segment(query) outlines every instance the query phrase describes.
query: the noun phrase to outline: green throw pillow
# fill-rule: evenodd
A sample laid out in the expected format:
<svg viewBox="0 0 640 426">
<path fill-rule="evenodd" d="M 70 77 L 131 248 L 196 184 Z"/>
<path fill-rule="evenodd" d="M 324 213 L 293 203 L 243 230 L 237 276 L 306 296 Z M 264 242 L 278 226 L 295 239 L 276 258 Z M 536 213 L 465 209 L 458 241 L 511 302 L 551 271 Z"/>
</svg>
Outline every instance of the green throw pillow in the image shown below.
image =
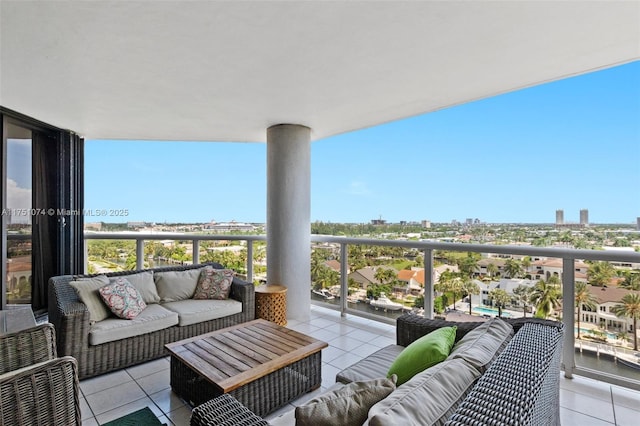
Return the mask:
<svg viewBox="0 0 640 426">
<path fill-rule="evenodd" d="M 418 339 L 405 348 L 398 356 L 392 364 L 387 375 L 389 377 L 394 374 L 397 375 L 397 384 L 398 386 L 410 380 L 415 374 L 419 373 L 436 364 L 445 360 L 448 356 L 454 344 L 456 333 L 456 326 L 450 327 L 442 327 Z"/>
</svg>

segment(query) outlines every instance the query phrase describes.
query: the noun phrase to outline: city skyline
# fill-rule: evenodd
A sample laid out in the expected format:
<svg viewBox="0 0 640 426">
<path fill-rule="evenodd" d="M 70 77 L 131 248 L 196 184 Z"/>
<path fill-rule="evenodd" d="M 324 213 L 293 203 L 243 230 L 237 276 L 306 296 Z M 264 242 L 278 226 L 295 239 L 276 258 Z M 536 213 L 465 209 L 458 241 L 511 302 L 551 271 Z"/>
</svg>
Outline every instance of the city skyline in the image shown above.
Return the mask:
<svg viewBox="0 0 640 426">
<path fill-rule="evenodd" d="M 472 217 L 488 223 L 553 223 L 555 210 L 564 210 L 567 222 L 578 222 L 580 209 L 589 209 L 589 222 L 635 224 L 640 208 L 640 61 L 554 82 L 312 142 L 311 149 L 311 222 L 367 223 L 379 217 L 394 223 L 401 221 L 445 223 Z M 130 221 L 199 223 L 211 221 L 266 222 L 266 144 L 207 142 L 98 141 L 88 140 L 85 147 L 85 207 L 94 210 L 127 210 L 126 217 L 86 217 L 84 221 Z"/>
</svg>

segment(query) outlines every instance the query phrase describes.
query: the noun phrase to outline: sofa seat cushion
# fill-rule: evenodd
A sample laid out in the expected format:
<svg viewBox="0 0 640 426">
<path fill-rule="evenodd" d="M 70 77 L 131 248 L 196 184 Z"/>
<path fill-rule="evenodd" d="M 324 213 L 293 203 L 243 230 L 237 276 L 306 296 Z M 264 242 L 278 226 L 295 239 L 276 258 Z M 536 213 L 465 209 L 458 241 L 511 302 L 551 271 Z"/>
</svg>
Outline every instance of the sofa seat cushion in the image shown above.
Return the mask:
<svg viewBox="0 0 640 426">
<path fill-rule="evenodd" d="M 443 425 L 470 391 L 477 380 L 481 375 L 477 369 L 462 359 L 451 359 L 442 362 L 414 376 L 411 380 L 400 386 L 387 397 L 373 406 L 368 413 L 368 422 L 369 426 L 412 425 Z"/>
<path fill-rule="evenodd" d="M 390 367 L 395 360 L 405 347 L 397 345 L 390 345 L 381 349 L 362 360 L 339 372 L 336 377 L 336 381 L 346 384 L 356 381 L 374 380 L 382 377 L 386 377 Z"/>
<path fill-rule="evenodd" d="M 460 358 L 465 360 L 476 368 L 480 373 L 484 373 L 490 365 L 504 349 L 511 340 L 514 334 L 512 326 L 508 323 L 499 318 L 493 318 L 469 332 L 458 342 L 455 345 L 448 359 Z"/>
<path fill-rule="evenodd" d="M 160 305 L 156 304 L 151 304 L 132 320 L 116 318 L 110 318 L 97 322 L 91 326 L 89 333 L 89 343 L 92 345 L 97 345 L 164 329 L 178 324 L 178 316 L 176 313 L 164 308 Z"/>
<path fill-rule="evenodd" d="M 198 300 L 188 299 L 175 302 L 171 302 L 162 304 L 163 307 L 178 314 L 180 327 L 206 321 L 217 319 L 242 312 L 242 303 L 233 299 L 219 300 Z"/>
</svg>

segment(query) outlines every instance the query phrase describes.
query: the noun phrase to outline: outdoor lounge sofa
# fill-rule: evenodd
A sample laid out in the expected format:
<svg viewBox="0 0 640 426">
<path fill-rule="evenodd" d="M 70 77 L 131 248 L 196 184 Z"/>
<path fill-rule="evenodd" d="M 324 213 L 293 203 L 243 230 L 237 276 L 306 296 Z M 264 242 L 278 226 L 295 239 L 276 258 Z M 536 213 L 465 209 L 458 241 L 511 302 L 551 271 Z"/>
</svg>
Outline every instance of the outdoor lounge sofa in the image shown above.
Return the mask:
<svg viewBox="0 0 640 426">
<path fill-rule="evenodd" d="M 255 286 L 234 276 L 229 296 L 227 300 L 193 300 L 194 283 L 203 267 L 209 265 L 217 269 L 223 268 L 219 263 L 158 268 L 134 271 L 117 272 L 104 274 L 107 278 L 124 277 L 140 290 L 148 307 L 133 320 L 122 319 L 112 316 L 100 321 L 92 321 L 89 307 L 81 301 L 77 288 L 84 285 L 88 286 L 101 274 L 87 275 L 69 275 L 52 277 L 49 282 L 49 321 L 55 326 L 58 354 L 73 356 L 78 362 L 78 374 L 80 379 L 105 373 L 166 356 L 165 344 L 255 319 Z"/>
<path fill-rule="evenodd" d="M 385 377 L 393 361 L 404 348 L 421 337 L 442 327 L 456 326 L 456 344 L 447 359 L 417 374 L 369 408 L 365 408 L 368 425 L 445 425 L 449 426 L 470 425 L 559 425 L 559 395 L 560 361 L 562 349 L 563 324 L 551 321 L 529 318 L 501 320 L 493 319 L 486 322 L 449 322 L 442 320 L 430 320 L 413 314 L 405 314 L 397 319 L 397 345 L 389 345 L 337 374 L 337 383 L 310 403 L 339 391 L 347 383 L 364 382 Z M 294 413 L 290 412 L 268 423 L 252 413 L 231 396 L 223 395 L 194 408 L 191 419 L 191 426 L 228 424 L 241 425 L 294 425 Z M 336 410 L 323 408 L 310 424 L 354 424 L 337 419 L 345 419 Z M 362 404 L 365 394 L 354 391 L 354 405 L 349 405 L 349 411 Z M 321 419 L 323 411 L 328 413 L 328 419 Z"/>
</svg>

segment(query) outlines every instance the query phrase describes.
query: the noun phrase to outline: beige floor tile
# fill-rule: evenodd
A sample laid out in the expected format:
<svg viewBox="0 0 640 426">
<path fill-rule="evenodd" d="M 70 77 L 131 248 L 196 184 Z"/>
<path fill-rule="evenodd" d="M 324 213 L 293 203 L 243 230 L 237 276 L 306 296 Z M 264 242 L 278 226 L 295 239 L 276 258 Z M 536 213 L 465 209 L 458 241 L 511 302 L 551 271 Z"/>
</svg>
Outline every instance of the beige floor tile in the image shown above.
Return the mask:
<svg viewBox="0 0 640 426">
<path fill-rule="evenodd" d="M 159 391 L 170 388 L 170 369 L 166 369 L 140 378 L 136 381 L 148 396 Z"/>
<path fill-rule="evenodd" d="M 97 421 L 94 417 L 93 417 L 86 419 L 82 419 L 82 425 L 85 426 L 99 426 L 98 422 Z"/>
<path fill-rule="evenodd" d="M 560 408 L 560 412 L 561 424 L 564 426 L 610 426 L 614 424 L 612 423 L 603 421 L 603 420 L 585 415 L 579 412 L 578 412 L 564 408 Z"/>
<path fill-rule="evenodd" d="M 344 335 L 328 341 L 329 345 L 333 346 L 348 352 L 362 345 L 362 342 L 356 339 L 351 338 L 346 335 Z"/>
<path fill-rule="evenodd" d="M 325 329 L 319 329 L 306 334 L 318 340 L 322 341 L 327 342 L 336 338 L 339 337 L 339 334 L 330 331 Z"/>
<path fill-rule="evenodd" d="M 604 401 L 611 402 L 611 385 L 607 383 L 602 382 L 588 378 L 575 375 L 570 379 L 565 378 L 563 372 L 561 372 L 560 383 L 560 388 L 563 390 L 567 390 L 592 397 L 600 399 Z"/>
<path fill-rule="evenodd" d="M 86 396 L 86 400 L 94 414 L 98 417 L 99 415 L 125 405 L 132 401 L 136 401 L 146 397 L 144 392 L 137 383 L 131 381 L 116 387 L 112 387 Z"/>
<path fill-rule="evenodd" d="M 339 356 L 346 354 L 347 352 L 334 346 L 330 346 L 322 350 L 322 361 L 325 362 L 329 362 Z"/>
<path fill-rule="evenodd" d="M 617 386 L 611 386 L 613 397 L 613 402 L 615 407 L 621 406 L 632 409 L 638 411 L 638 424 L 640 424 L 640 392 L 638 391 L 628 389 Z"/>
<path fill-rule="evenodd" d="M 322 328 L 330 326 L 334 324 L 334 321 L 325 317 L 320 317 L 316 318 L 312 318 L 310 322 L 310 324 L 317 327 Z"/>
<path fill-rule="evenodd" d="M 333 385 L 336 381 L 336 376 L 341 370 L 329 364 L 323 363 L 321 375 L 322 375 L 322 386 L 327 388 Z"/>
<path fill-rule="evenodd" d="M 367 331 L 363 329 L 356 329 L 347 335 L 347 337 L 351 338 L 356 339 L 362 342 L 369 342 L 377 338 L 381 337 L 381 334 L 375 332 Z"/>
<path fill-rule="evenodd" d="M 84 397 L 83 396 L 80 400 L 81 419 L 83 420 L 88 419 L 94 417 L 94 415 Z"/>
<path fill-rule="evenodd" d="M 362 357 L 357 355 L 352 352 L 349 352 L 336 358 L 327 364 L 329 364 L 341 370 L 345 369 L 353 364 L 362 360 Z"/>
<path fill-rule="evenodd" d="M 610 423 L 614 423 L 613 408 L 612 403 L 603 400 L 567 390 L 563 390 L 560 394 L 560 406 L 579 413 L 605 421 Z"/>
<path fill-rule="evenodd" d="M 170 368 L 170 364 L 167 358 L 162 358 L 157 360 L 151 361 L 131 367 L 125 370 L 135 379 L 138 379 L 142 377 L 150 375 L 160 371 L 168 370 Z"/>
<path fill-rule="evenodd" d="M 640 405 L 636 405 L 638 410 L 631 409 L 623 406 L 615 405 L 614 408 L 615 415 L 616 425 L 621 426 L 636 426 L 640 424 L 640 409 Z"/>
<path fill-rule="evenodd" d="M 190 423 L 191 409 L 189 406 L 184 406 L 177 409 L 167 414 L 167 416 L 175 426 L 189 426 Z"/>
<path fill-rule="evenodd" d="M 357 347 L 350 351 L 351 354 L 357 355 L 363 358 L 366 357 L 379 350 L 380 348 L 371 344 L 366 343 L 362 343 L 361 345 Z"/>
<path fill-rule="evenodd" d="M 169 388 L 150 395 L 150 397 L 154 402 L 165 414 L 183 407 L 187 404 L 179 397 Z"/>
<path fill-rule="evenodd" d="M 124 370 L 121 370 L 114 372 L 91 378 L 82 380 L 80 383 L 80 388 L 85 397 L 94 393 L 110 388 L 121 385 L 128 382 L 132 382 L 133 378 Z"/>
</svg>

